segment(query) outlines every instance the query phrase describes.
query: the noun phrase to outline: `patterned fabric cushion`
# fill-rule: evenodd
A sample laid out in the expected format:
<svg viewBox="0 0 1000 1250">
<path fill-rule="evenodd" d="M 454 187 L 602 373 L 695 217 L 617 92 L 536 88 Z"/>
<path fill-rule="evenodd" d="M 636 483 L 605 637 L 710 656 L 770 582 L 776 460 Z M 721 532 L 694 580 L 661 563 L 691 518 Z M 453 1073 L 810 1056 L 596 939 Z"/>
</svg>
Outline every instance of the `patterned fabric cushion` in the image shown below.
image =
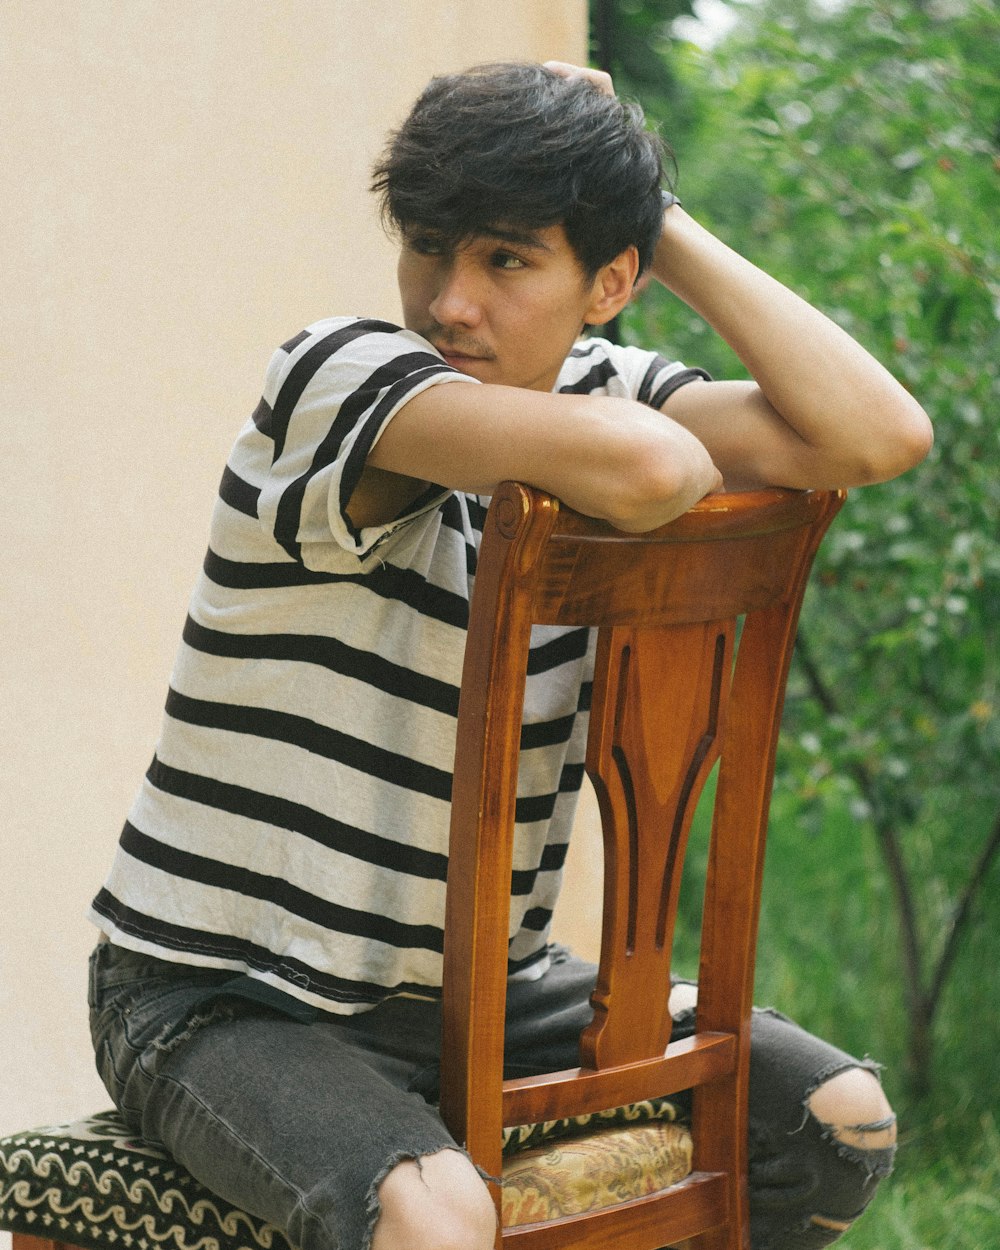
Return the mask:
<svg viewBox="0 0 1000 1250">
<path fill-rule="evenodd" d="M 610 1129 L 523 1152 L 506 1161 L 503 1172 L 502 1205 L 504 1226 L 526 1224 L 597 1209 L 658 1191 L 686 1177 L 691 1171 L 691 1139 L 687 1127 L 666 1120 L 623 1129 Z"/>
<path fill-rule="evenodd" d="M 281 1230 L 241 1211 L 211 1194 L 170 1158 L 131 1135 L 115 1111 L 107 1111 L 77 1122 L 34 1130 L 0 1139 L 0 1228 L 83 1246 L 101 1246 L 121 1250 L 292 1250 Z"/>
<path fill-rule="evenodd" d="M 132 1135 L 115 1111 L 106 1111 L 77 1122 L 35 1129 L 0 1139 L 0 1229 L 91 1247 L 98 1245 L 114 1250 L 293 1250 L 281 1230 L 232 1206 L 205 1189 L 167 1155 Z M 568 1211 L 587 1209 L 671 1183 L 689 1171 L 690 1144 L 686 1129 L 675 1123 L 676 1111 L 665 1099 L 586 1116 L 505 1130 L 504 1209 L 506 1222 L 525 1222 Z M 594 1178 L 600 1170 L 609 1173 L 599 1189 Z M 544 1160 L 545 1180 L 541 1180 L 540 1160 Z"/>
<path fill-rule="evenodd" d="M 503 1130 L 504 1143 L 503 1152 L 506 1157 L 559 1139 L 577 1136 L 606 1128 L 623 1128 L 654 1121 L 677 1121 L 678 1109 L 666 1097 L 631 1104 L 582 1116 L 507 1128 Z"/>
</svg>

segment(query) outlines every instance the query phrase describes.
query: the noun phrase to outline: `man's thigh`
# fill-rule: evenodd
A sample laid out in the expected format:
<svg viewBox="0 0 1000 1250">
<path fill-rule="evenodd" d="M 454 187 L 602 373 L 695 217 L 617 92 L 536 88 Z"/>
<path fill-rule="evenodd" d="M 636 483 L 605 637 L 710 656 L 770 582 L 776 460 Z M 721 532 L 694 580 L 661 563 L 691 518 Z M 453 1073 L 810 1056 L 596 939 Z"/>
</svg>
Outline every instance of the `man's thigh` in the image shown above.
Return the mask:
<svg viewBox="0 0 1000 1250">
<path fill-rule="evenodd" d="M 144 1135 L 163 1142 L 170 1153 L 213 1191 L 283 1227 L 296 1246 L 335 1244 L 317 1227 L 336 1234 L 336 1243 L 346 1247 L 363 1245 L 377 1186 L 396 1163 L 456 1146 L 437 1114 L 422 1097 L 378 1070 L 365 1052 L 345 1042 L 337 1027 L 325 1023 L 303 1024 L 257 1014 L 209 1023 L 176 1049 L 162 1065 L 148 1097 L 143 1119 Z"/>
<path fill-rule="evenodd" d="M 91 977 L 95 1041 L 102 1076 L 129 1121 L 147 1140 L 161 1144 L 205 1186 L 231 1203 L 280 1226 L 301 1250 L 364 1246 L 377 1210 L 376 1187 L 396 1163 L 456 1147 L 434 1108 L 411 1087 L 437 1048 L 437 1030 L 414 1023 L 405 1031 L 390 1010 L 381 1031 L 391 1044 L 370 1047 L 371 1035 L 380 1032 L 372 1019 L 362 1032 L 340 1019 L 323 1017 L 307 1024 L 269 1006 L 224 995 L 225 978 L 117 951 L 101 953 Z"/>
</svg>

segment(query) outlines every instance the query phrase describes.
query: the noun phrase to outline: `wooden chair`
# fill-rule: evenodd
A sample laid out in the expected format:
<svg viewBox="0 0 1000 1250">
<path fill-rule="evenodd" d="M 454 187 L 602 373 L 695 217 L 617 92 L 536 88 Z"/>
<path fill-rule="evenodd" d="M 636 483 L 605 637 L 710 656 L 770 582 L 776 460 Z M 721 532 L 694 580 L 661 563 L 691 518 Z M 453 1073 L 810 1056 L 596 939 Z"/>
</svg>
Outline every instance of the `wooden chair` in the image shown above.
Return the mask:
<svg viewBox="0 0 1000 1250">
<path fill-rule="evenodd" d="M 459 719 L 446 940 L 443 1114 L 490 1176 L 501 1174 L 501 1124 L 510 1147 L 546 1141 L 542 1149 L 510 1160 L 520 1178 L 553 1165 L 562 1120 L 588 1116 L 602 1124 L 654 1117 L 653 1123 L 576 1138 L 565 1150 L 585 1173 L 599 1167 L 607 1132 L 626 1133 L 630 1152 L 643 1151 L 659 1123 L 664 1190 L 587 1213 L 507 1228 L 502 1237 L 524 1247 L 624 1247 L 648 1250 L 699 1234 L 697 1246 L 718 1250 L 746 1245 L 745 1122 L 749 1020 L 760 875 L 776 736 L 797 614 L 812 556 L 842 498 L 840 494 L 776 492 L 714 497 L 661 531 L 633 537 L 577 516 L 541 493 L 508 482 L 500 489 L 490 509 L 477 576 Z M 501 1072 L 513 815 L 522 692 L 530 624 L 534 621 L 600 625 L 588 765 L 600 799 L 606 842 L 605 925 L 593 1023 L 582 1036 L 580 1069 L 503 1084 Z M 165 1154 L 132 1137 L 113 1111 L 0 1138 L 0 1228 L 14 1232 L 14 1250 L 61 1250 L 70 1245 L 150 1250 L 292 1250 L 282 1232 L 211 1194 Z M 668 1047 L 670 954 L 680 870 L 692 812 L 705 779 L 719 756 L 721 762 L 703 930 L 697 1033 Z M 693 1170 L 688 1129 L 672 1122 L 667 1094 L 694 1087 Z M 737 618 L 745 613 L 735 666 Z"/>
<path fill-rule="evenodd" d="M 496 1242 L 527 1250 L 594 1247 L 651 1250 L 691 1238 L 699 1250 L 747 1248 L 746 1154 L 750 1016 L 763 855 L 778 730 L 798 614 L 813 555 L 844 493 L 771 491 L 710 497 L 676 521 L 649 534 L 629 535 L 571 512 L 537 490 L 506 482 L 493 498 L 479 559 L 459 714 L 446 920 L 442 1115 L 486 1175 L 501 1176 L 501 1126 L 568 1117 L 692 1089 L 693 1167 L 686 1179 L 608 1206 L 505 1227 Z M 580 1067 L 536 1078 L 502 1080 L 512 844 L 521 717 L 530 628 L 534 623 L 599 626 L 586 768 L 599 798 L 605 845 L 604 922 L 592 1024 L 581 1034 Z M 704 782 L 718 759 L 719 767 L 703 912 L 696 1033 L 670 1044 L 671 951 L 683 859 L 692 815 Z"/>
</svg>

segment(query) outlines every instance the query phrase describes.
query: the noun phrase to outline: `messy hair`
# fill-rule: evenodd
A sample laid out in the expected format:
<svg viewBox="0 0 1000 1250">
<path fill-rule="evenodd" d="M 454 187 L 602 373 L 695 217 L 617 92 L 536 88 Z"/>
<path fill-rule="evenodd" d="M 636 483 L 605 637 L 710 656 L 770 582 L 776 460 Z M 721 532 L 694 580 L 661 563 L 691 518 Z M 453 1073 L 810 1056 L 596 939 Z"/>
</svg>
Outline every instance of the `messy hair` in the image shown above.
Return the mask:
<svg viewBox="0 0 1000 1250">
<path fill-rule="evenodd" d="M 379 198 L 383 224 L 395 233 L 428 228 L 452 245 L 497 225 L 534 230 L 561 223 L 583 269 L 590 277 L 632 243 L 639 251 L 640 273 L 648 267 L 662 224 L 663 143 L 647 129 L 639 106 L 605 94 L 583 78 L 570 81 L 540 65 L 514 63 L 477 66 L 464 73 L 433 78 L 402 125 L 392 136 L 373 172 L 372 189 Z"/>
</svg>

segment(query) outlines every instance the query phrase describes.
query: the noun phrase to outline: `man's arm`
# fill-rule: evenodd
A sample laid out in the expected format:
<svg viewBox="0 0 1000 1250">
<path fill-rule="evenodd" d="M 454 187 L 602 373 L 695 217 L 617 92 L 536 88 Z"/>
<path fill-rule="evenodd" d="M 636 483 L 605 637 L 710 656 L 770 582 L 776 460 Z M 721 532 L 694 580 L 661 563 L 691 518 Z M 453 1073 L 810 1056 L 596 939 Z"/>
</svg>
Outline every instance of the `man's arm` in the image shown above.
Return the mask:
<svg viewBox="0 0 1000 1250">
<path fill-rule="evenodd" d="M 695 383 L 681 388 L 665 402 L 663 412 L 700 438 L 721 471 L 728 489 L 775 485 L 803 488 L 862 485 L 894 477 L 924 459 L 933 441 L 930 423 L 922 408 L 882 366 L 832 321 L 703 229 L 676 204 L 665 211 L 663 231 L 653 264 L 653 276 L 702 316 L 734 349 L 754 379 L 750 382 Z"/>
<path fill-rule="evenodd" d="M 499 385 L 453 385 L 432 387 L 411 399 L 397 414 L 369 454 L 366 471 L 348 509 L 357 526 L 382 523 L 390 519 L 432 482 L 457 490 L 488 494 L 505 478 L 523 481 L 554 494 L 577 511 L 606 520 L 624 530 L 645 531 L 676 518 L 706 494 L 721 488 L 722 479 L 703 443 L 681 425 L 636 401 L 606 397 L 553 394 Z"/>
<path fill-rule="evenodd" d="M 666 210 L 652 275 L 704 318 L 736 352 L 755 381 L 696 384 L 683 387 L 665 401 L 663 411 L 695 434 L 709 450 L 729 489 L 776 485 L 800 488 L 854 486 L 890 479 L 919 463 L 932 447 L 933 431 L 925 411 L 876 360 L 829 319 L 699 226 L 678 204 Z M 570 80 L 583 78 L 604 94 L 615 95 L 609 74 L 552 60 L 546 66 Z"/>
</svg>

